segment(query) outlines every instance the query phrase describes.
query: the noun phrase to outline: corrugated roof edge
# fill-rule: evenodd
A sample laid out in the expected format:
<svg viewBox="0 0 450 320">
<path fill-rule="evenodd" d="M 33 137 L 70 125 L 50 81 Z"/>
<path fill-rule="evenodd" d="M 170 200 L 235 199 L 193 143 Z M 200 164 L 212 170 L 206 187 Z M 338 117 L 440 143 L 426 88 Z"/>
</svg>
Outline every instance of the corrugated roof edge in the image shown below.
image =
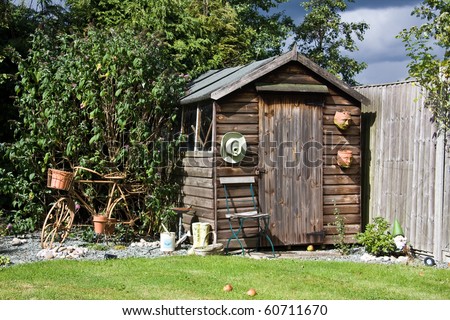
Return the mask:
<svg viewBox="0 0 450 320">
<path fill-rule="evenodd" d="M 356 90 L 360 88 L 376 87 L 387 86 L 396 85 L 408 83 L 417 83 L 417 80 L 411 79 L 407 80 L 403 80 L 392 82 L 382 83 L 370 84 L 354 86 L 353 88 L 357 89 Z"/>
<path fill-rule="evenodd" d="M 257 69 L 260 65 L 264 65 L 267 61 L 275 59 L 272 57 L 267 59 L 253 62 L 240 66 L 221 69 L 215 72 L 210 74 L 206 73 L 200 76 L 201 80 L 196 79 L 188 89 L 187 93 L 180 101 L 182 105 L 189 104 L 201 101 L 207 99 L 211 99 L 211 93 L 218 90 L 222 86 L 217 84 L 222 84 L 226 86 L 227 81 L 232 82 L 233 80 L 232 76 L 242 70 L 251 69 L 253 64 Z M 205 90 L 205 89 L 209 87 L 209 90 Z M 231 80 L 227 80 L 228 77 Z"/>
<path fill-rule="evenodd" d="M 198 78 L 193 80 L 189 85 L 185 97 L 187 97 L 201 90 L 211 84 L 216 82 L 225 77 L 230 73 L 234 72 L 235 70 L 236 69 L 241 67 L 230 67 L 232 68 L 228 68 L 213 70 L 211 70 L 203 74 Z M 209 78 L 212 82 L 206 82 Z M 213 79 L 216 78 L 218 79 Z"/>
</svg>

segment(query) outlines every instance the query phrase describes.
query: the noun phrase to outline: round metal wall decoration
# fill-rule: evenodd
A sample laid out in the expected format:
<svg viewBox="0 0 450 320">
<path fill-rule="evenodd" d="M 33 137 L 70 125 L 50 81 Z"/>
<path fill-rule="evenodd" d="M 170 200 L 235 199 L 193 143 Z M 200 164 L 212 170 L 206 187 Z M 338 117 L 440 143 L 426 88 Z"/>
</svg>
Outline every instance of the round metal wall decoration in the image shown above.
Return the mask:
<svg viewBox="0 0 450 320">
<path fill-rule="evenodd" d="M 237 132 L 227 132 L 223 137 L 221 141 L 220 152 L 221 156 L 226 162 L 234 164 L 240 162 L 245 156 L 247 148 L 246 139 L 241 133 Z"/>
</svg>

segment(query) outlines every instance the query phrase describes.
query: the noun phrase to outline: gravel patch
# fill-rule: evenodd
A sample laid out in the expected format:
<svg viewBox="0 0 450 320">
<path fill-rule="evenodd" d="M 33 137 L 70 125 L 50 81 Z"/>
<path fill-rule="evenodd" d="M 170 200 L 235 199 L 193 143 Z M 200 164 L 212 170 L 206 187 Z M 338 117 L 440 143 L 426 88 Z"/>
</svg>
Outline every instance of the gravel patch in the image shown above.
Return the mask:
<svg viewBox="0 0 450 320">
<path fill-rule="evenodd" d="M 130 258 L 134 257 L 151 258 L 155 258 L 170 255 L 186 255 L 190 253 L 192 246 L 186 242 L 182 244 L 173 252 L 169 253 L 160 251 L 159 241 L 146 240 L 142 239 L 138 241 L 125 245 L 119 245 L 107 240 L 99 241 L 95 247 L 90 243 L 84 241 L 79 237 L 71 237 L 67 239 L 60 248 L 56 248 L 49 252 L 49 250 L 43 250 L 40 246 L 40 233 L 34 233 L 19 237 L 7 236 L 0 237 L 0 256 L 8 257 L 12 265 L 34 262 L 53 259 L 72 259 L 101 260 L 113 258 Z M 355 247 L 349 255 L 342 255 L 336 250 L 317 250 L 313 251 L 295 250 L 277 251 L 277 258 L 287 259 L 288 258 L 294 259 L 330 261 L 346 261 L 364 263 L 403 264 L 424 266 L 424 257 L 418 257 L 414 259 L 408 259 L 405 257 L 374 257 L 369 255 L 360 247 Z M 252 251 L 245 256 L 256 259 L 264 259 L 272 257 L 271 251 L 266 251 L 258 252 Z M 449 268 L 449 264 L 442 262 L 436 262 L 435 268 Z M 240 256 L 240 250 L 232 252 Z"/>
<path fill-rule="evenodd" d="M 113 242 L 106 240 L 99 241 L 95 244 L 84 241 L 79 238 L 70 238 L 66 239 L 59 249 L 53 248 L 54 255 L 48 254 L 49 250 L 43 250 L 40 245 L 40 233 L 34 233 L 18 237 L 8 236 L 0 237 L 0 256 L 8 257 L 13 265 L 60 258 L 73 259 L 101 260 L 111 258 L 128 258 L 135 257 L 154 258 L 169 255 L 169 254 L 160 250 L 159 241 L 150 241 L 142 240 L 125 245 L 117 245 Z M 170 254 L 171 255 L 186 255 L 190 246 L 186 244 L 182 244 L 179 248 Z M 79 254 L 76 254 L 76 249 Z"/>
</svg>

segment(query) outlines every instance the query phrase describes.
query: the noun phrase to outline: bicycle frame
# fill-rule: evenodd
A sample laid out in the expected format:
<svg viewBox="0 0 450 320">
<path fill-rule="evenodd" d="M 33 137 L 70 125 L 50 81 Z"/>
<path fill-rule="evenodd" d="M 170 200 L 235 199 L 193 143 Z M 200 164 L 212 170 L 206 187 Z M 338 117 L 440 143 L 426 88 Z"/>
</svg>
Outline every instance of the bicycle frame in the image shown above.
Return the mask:
<svg viewBox="0 0 450 320">
<path fill-rule="evenodd" d="M 105 207 L 100 213 L 110 219 L 117 205 L 122 202 L 127 221 L 123 221 L 124 224 L 134 225 L 135 221 L 140 218 L 132 214 L 127 203 L 127 197 L 131 194 L 138 194 L 143 192 L 142 190 L 134 191 L 125 190 L 123 180 L 127 177 L 124 174 L 104 175 L 90 169 L 78 166 L 73 168 L 74 172 L 73 178 L 67 194 L 58 198 L 49 211 L 44 222 L 41 234 L 41 245 L 43 248 L 52 247 L 54 241 L 63 242 L 70 231 L 75 215 L 75 198 L 92 216 L 100 214 L 86 199 L 84 194 L 74 187 L 74 183 L 79 184 L 104 184 L 108 185 L 107 200 Z M 77 179 L 81 170 L 94 174 L 99 179 Z"/>
</svg>

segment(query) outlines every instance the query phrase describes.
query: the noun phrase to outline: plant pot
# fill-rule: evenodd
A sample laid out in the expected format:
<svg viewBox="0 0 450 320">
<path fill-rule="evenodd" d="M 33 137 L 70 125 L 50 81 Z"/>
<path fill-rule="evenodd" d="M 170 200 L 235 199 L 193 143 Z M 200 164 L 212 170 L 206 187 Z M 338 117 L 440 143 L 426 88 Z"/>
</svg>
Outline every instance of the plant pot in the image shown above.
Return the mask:
<svg viewBox="0 0 450 320">
<path fill-rule="evenodd" d="M 351 115 L 349 111 L 344 111 L 346 110 L 342 111 L 337 111 L 335 114 L 334 119 L 334 123 L 338 128 L 342 130 L 346 130 L 350 125 L 351 119 Z"/>
<path fill-rule="evenodd" d="M 105 216 L 100 215 L 96 215 L 93 217 L 94 231 L 97 234 L 105 234 L 105 231 L 108 218 Z"/>
<path fill-rule="evenodd" d="M 114 234 L 115 230 L 115 227 L 117 223 L 117 219 L 115 218 L 108 218 L 106 222 L 105 230 L 105 234 L 108 235 Z"/>
<path fill-rule="evenodd" d="M 342 168 L 349 168 L 351 165 L 353 159 L 352 152 L 351 150 L 339 150 L 337 154 L 337 164 Z"/>
</svg>

